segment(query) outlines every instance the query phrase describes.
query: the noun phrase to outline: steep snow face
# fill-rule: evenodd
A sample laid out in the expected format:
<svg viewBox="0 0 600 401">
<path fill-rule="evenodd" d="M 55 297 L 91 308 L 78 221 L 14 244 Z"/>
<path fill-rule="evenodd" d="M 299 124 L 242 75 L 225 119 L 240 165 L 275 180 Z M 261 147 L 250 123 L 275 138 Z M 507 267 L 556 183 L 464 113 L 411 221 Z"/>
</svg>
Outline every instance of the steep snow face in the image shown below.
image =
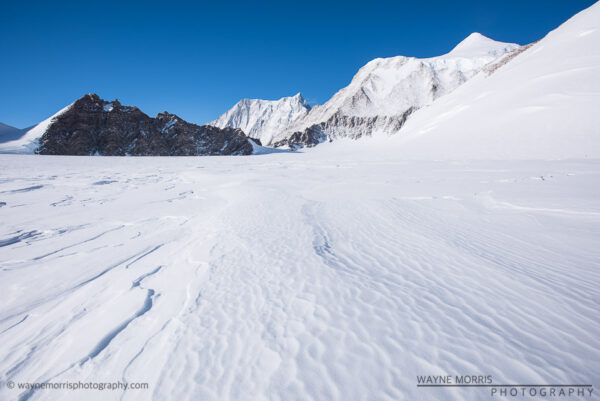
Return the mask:
<svg viewBox="0 0 600 401">
<path fill-rule="evenodd" d="M 248 136 L 252 138 L 258 139 L 264 144 L 268 144 L 276 134 L 285 130 L 291 124 L 308 113 L 310 109 L 309 105 L 304 99 L 300 93 L 292 97 L 285 97 L 278 100 L 272 101 L 257 99 L 244 99 L 240 101 L 228 111 L 216 120 L 207 124 L 222 128 L 229 127 L 236 128 L 240 128 Z"/>
<path fill-rule="evenodd" d="M 600 158 L 600 65 L 600 2 L 575 16 L 500 68 L 478 76 L 447 96 L 413 114 L 393 140 L 402 145 L 392 147 L 406 158 L 468 159 L 545 158 Z"/>
<path fill-rule="evenodd" d="M 336 137 L 340 136 L 355 137 L 370 135 L 379 130 L 387 131 L 406 113 L 432 103 L 435 99 L 452 91 L 479 72 L 484 66 L 506 53 L 520 48 L 515 44 L 497 42 L 476 33 L 470 35 L 451 52 L 442 56 L 422 59 L 402 56 L 387 58 L 380 58 L 373 60 L 360 69 L 348 86 L 340 90 L 324 105 L 313 107 L 306 117 L 300 119 L 275 137 L 273 141 L 282 141 L 294 134 L 318 125 L 323 137 Z M 338 123 L 349 120 L 339 117 L 356 117 L 351 124 Z"/>
<path fill-rule="evenodd" d="M 39 140 L 55 119 L 67 111 L 72 107 L 73 103 L 62 109 L 55 114 L 38 124 L 25 133 L 23 136 L 15 140 L 3 143 L 0 143 L 0 153 L 13 153 L 32 154 L 39 145 Z"/>
</svg>

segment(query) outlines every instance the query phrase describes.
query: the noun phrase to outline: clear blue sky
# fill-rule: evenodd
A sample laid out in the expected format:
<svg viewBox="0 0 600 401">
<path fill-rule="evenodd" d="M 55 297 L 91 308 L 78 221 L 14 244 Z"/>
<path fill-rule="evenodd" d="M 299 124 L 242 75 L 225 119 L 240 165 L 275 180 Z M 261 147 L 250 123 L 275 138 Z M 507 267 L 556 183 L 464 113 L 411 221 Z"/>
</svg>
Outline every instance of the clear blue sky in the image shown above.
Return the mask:
<svg viewBox="0 0 600 401">
<path fill-rule="evenodd" d="M 322 103 L 348 83 L 359 68 L 373 58 L 400 55 L 426 57 L 444 54 L 474 30 L 497 40 L 524 44 L 537 40 L 577 12 L 593 4 L 593 0 L 411 1 L 281 1 L 245 2 L 111 1 L 26 1 L 0 0 L 0 121 L 20 128 L 35 124 L 86 93 L 93 92 L 108 100 L 117 98 L 124 104 L 135 105 L 151 116 L 165 109 L 191 122 L 205 123 L 217 117 L 243 97 L 273 99 L 301 92 L 310 103 Z"/>
</svg>

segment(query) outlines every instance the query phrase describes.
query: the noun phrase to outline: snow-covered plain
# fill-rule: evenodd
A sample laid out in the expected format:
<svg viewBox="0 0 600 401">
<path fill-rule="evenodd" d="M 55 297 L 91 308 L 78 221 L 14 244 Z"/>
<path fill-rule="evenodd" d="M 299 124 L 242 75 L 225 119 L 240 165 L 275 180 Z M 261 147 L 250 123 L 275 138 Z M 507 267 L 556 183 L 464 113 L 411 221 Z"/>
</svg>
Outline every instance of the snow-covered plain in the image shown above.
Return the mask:
<svg viewBox="0 0 600 401">
<path fill-rule="evenodd" d="M 416 375 L 492 375 L 495 383 L 600 383 L 600 202 L 600 161 L 534 161 L 410 162 L 372 152 L 337 152 L 321 150 L 242 157 L 146 158 L 0 156 L 0 253 L 0 399 L 61 400 L 490 400 L 489 389 L 474 388 L 416 388 Z M 6 382 L 118 381 L 149 382 L 149 389 L 123 391 L 9 390 Z"/>
</svg>

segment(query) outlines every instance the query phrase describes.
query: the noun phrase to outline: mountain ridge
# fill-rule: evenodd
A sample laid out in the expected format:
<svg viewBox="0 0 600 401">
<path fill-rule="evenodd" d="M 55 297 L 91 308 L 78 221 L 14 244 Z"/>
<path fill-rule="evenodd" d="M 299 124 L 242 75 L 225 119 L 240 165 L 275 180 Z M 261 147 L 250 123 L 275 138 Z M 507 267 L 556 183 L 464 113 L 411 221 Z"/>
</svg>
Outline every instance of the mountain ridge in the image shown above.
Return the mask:
<svg viewBox="0 0 600 401">
<path fill-rule="evenodd" d="M 279 120 L 273 124 L 274 113 L 265 113 L 261 111 L 262 102 L 281 102 L 284 98 L 277 101 L 252 100 L 252 105 L 244 98 L 211 124 L 241 128 L 251 137 L 260 138 L 263 145 L 295 149 L 306 146 L 310 147 L 339 137 L 358 138 L 384 132 L 397 132 L 415 110 L 430 104 L 436 99 L 452 91 L 481 71 L 486 65 L 503 56 L 520 48 L 518 44 L 498 42 L 475 32 L 471 34 L 445 55 L 427 58 L 400 56 L 373 59 L 359 69 L 348 85 L 335 93 L 326 103 L 307 108 L 281 123 L 281 117 L 274 117 Z M 268 134 L 263 135 L 265 125 L 269 127 Z"/>
</svg>

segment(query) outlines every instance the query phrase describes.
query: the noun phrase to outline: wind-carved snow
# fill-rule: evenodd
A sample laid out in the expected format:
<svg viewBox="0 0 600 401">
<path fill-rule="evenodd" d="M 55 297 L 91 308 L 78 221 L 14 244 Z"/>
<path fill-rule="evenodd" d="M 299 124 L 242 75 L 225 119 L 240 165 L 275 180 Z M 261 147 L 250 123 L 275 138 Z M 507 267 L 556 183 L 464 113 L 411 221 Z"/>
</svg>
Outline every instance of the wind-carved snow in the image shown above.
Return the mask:
<svg viewBox="0 0 600 401">
<path fill-rule="evenodd" d="M 491 374 L 495 383 L 597 383 L 600 370 L 600 323 L 598 316 L 600 253 L 598 248 L 600 165 L 598 161 L 405 162 L 378 152 L 326 152 L 336 142 L 303 154 L 276 153 L 246 158 L 131 158 L 0 156 L 1 181 L 0 238 L 5 241 L 0 264 L 0 382 L 148 382 L 149 390 L 109 391 L 36 390 L 28 393 L 0 386 L 0 399 L 60 400 L 246 400 L 269 399 L 336 400 L 361 399 L 394 400 L 437 399 L 468 400 L 487 397 L 487 389 L 417 389 L 416 374 Z M 34 181 L 41 188 L 24 192 Z"/>
<path fill-rule="evenodd" d="M 273 137 L 307 114 L 310 109 L 309 105 L 304 99 L 300 93 L 292 97 L 286 97 L 273 101 L 257 99 L 244 99 L 240 101 L 228 111 L 216 120 L 207 124 L 222 128 L 229 127 L 242 129 L 246 135 L 252 138 L 259 139 L 263 145 L 270 144 Z"/>
</svg>

